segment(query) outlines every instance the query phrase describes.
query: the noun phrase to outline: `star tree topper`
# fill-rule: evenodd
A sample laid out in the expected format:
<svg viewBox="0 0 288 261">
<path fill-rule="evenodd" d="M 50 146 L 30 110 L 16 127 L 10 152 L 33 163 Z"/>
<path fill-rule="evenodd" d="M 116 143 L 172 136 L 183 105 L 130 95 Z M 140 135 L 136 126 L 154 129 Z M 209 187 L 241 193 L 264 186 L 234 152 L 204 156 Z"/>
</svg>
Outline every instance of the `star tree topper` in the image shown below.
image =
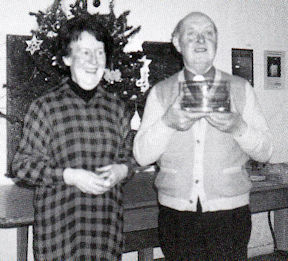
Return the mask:
<svg viewBox="0 0 288 261">
<path fill-rule="evenodd" d="M 28 51 L 32 54 L 30 55 L 33 55 L 35 51 L 40 50 L 40 45 L 42 44 L 43 40 L 38 40 L 34 34 L 31 40 L 28 40 L 26 41 L 27 45 L 26 51 Z"/>
</svg>

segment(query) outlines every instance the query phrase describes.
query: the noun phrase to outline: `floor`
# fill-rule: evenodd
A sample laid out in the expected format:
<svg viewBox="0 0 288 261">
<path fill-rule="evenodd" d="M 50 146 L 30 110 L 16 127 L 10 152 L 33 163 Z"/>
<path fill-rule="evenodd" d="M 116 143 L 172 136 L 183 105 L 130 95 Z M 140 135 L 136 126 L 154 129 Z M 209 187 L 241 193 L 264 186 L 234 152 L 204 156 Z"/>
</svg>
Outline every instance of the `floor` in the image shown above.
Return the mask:
<svg viewBox="0 0 288 261">
<path fill-rule="evenodd" d="M 260 256 L 254 257 L 249 259 L 249 261 L 273 261 L 282 260 L 280 261 L 284 260 L 287 261 L 288 259 L 288 253 L 286 252 L 278 252 L 280 253 L 275 253 L 267 255 Z"/>
<path fill-rule="evenodd" d="M 284 252 L 280 253 L 275 253 L 267 255 L 258 256 L 251 258 L 248 259 L 248 261 L 285 261 L 283 260 L 287 261 L 288 259 L 288 252 Z M 156 261 L 166 261 L 164 260 L 166 259 L 163 258 L 155 260 Z"/>
</svg>

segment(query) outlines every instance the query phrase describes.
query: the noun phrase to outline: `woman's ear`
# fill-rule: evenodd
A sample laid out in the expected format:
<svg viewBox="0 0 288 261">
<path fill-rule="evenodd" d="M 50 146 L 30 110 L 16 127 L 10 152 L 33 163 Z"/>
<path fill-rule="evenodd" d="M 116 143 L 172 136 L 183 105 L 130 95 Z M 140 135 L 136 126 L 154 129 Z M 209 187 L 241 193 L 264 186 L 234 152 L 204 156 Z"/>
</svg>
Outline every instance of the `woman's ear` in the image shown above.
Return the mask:
<svg viewBox="0 0 288 261">
<path fill-rule="evenodd" d="M 72 61 L 71 56 L 67 55 L 69 56 L 63 56 L 62 59 L 65 65 L 69 67 L 70 65 L 71 67 Z"/>
</svg>

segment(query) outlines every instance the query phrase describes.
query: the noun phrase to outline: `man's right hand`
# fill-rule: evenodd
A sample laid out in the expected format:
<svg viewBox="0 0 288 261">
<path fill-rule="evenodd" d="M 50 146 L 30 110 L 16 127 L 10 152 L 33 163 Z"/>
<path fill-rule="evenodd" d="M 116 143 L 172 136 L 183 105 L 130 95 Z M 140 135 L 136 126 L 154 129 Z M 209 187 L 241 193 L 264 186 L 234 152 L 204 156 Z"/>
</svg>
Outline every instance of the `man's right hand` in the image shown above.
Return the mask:
<svg viewBox="0 0 288 261">
<path fill-rule="evenodd" d="M 181 107 L 180 103 L 183 97 L 183 91 L 180 91 L 180 94 L 175 98 L 174 102 L 170 105 L 165 113 L 162 117 L 162 119 L 167 126 L 177 130 L 180 131 L 186 131 L 191 128 L 196 121 L 206 116 L 206 113 L 202 113 L 190 112 L 182 110 Z"/>
<path fill-rule="evenodd" d="M 95 172 L 88 171 L 84 169 L 79 169 L 67 168 L 63 171 L 63 175 L 64 181 L 67 185 L 77 186 L 76 187 L 84 193 L 92 194 L 97 195 L 102 194 L 108 191 L 110 188 L 107 184 L 107 183 L 104 178 L 94 173 Z"/>
</svg>

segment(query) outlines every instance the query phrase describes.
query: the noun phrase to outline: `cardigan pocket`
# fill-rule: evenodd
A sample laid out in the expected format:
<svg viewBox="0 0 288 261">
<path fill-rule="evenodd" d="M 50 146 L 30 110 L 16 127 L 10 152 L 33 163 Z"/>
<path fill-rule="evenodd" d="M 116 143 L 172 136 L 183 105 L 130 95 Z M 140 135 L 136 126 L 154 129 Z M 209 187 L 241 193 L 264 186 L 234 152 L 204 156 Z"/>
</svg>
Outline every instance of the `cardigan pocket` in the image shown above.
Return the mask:
<svg viewBox="0 0 288 261">
<path fill-rule="evenodd" d="M 215 189 L 220 196 L 227 197 L 231 197 L 247 193 L 249 192 L 252 186 L 252 184 L 245 169 L 240 166 L 236 166 L 238 167 L 232 167 L 224 169 L 223 169 L 221 175 L 220 173 L 219 183 L 215 185 Z"/>
</svg>

